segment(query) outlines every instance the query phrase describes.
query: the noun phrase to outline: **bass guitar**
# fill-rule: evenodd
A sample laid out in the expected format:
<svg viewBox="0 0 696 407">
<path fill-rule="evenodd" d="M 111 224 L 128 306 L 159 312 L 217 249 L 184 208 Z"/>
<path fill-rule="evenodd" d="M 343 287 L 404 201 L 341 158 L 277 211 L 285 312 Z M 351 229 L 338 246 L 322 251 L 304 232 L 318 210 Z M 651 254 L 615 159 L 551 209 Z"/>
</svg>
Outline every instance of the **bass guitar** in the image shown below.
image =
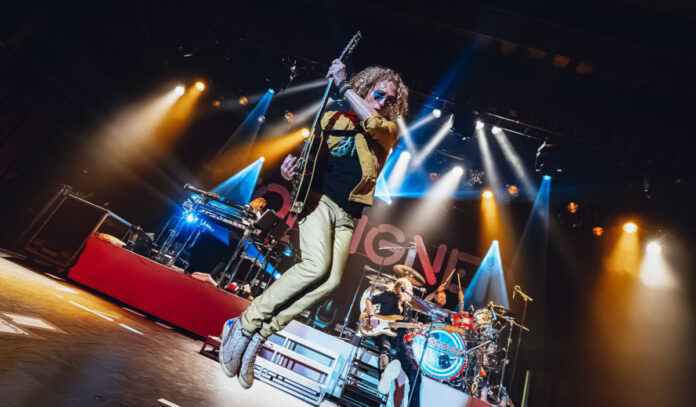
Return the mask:
<svg viewBox="0 0 696 407">
<path fill-rule="evenodd" d="M 318 127 L 322 115 L 326 107 L 333 82 L 333 78 L 329 78 L 329 81 L 320 104 L 320 107 L 314 119 L 310 130 L 310 134 L 306 140 L 301 154 L 298 159 L 299 170 L 293 180 L 292 185 L 290 213 L 296 216 L 301 213 L 309 197 L 311 186 L 314 178 L 317 162 L 321 148 L 326 139 L 323 133 Z M 353 52 L 353 50 L 361 38 L 361 34 L 359 30 L 351 39 L 348 44 L 343 50 L 338 59 L 342 60 Z"/>
<path fill-rule="evenodd" d="M 395 329 L 403 328 L 408 329 L 421 328 L 423 329 L 427 327 L 422 324 L 414 323 L 402 322 L 404 316 L 398 315 L 374 315 L 378 322 L 377 326 L 373 327 L 370 323 L 370 318 L 366 313 L 362 313 L 359 318 L 358 327 L 363 336 L 372 337 L 383 335 L 387 335 L 393 337 L 397 336 Z M 448 331 L 446 332 L 458 333 L 465 336 L 467 333 L 464 329 L 448 325 L 442 326 L 433 326 L 432 329 L 438 329 Z"/>
</svg>

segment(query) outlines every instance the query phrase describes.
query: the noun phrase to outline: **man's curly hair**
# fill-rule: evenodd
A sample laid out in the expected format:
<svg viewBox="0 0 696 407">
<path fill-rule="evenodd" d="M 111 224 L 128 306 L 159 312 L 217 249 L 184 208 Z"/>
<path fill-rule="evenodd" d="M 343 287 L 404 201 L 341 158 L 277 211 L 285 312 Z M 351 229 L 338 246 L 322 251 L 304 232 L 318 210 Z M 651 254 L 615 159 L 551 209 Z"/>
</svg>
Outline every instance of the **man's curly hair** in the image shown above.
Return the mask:
<svg viewBox="0 0 696 407">
<path fill-rule="evenodd" d="M 396 87 L 396 102 L 389 106 L 385 115 L 387 119 L 394 121 L 397 117 L 402 116 L 406 113 L 408 106 L 408 99 L 409 91 L 398 73 L 391 69 L 378 66 L 372 66 L 364 69 L 353 76 L 350 81 L 350 85 L 357 94 L 365 98 L 376 84 L 383 81 L 390 81 L 394 83 Z"/>
</svg>

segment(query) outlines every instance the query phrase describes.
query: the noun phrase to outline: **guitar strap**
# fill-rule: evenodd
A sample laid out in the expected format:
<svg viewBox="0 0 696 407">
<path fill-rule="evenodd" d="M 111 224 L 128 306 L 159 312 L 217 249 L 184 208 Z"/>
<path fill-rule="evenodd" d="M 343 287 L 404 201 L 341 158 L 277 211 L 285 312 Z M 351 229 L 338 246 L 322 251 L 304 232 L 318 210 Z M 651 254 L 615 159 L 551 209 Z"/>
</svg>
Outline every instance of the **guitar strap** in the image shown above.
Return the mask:
<svg viewBox="0 0 696 407">
<path fill-rule="evenodd" d="M 339 111 L 334 113 L 328 122 L 326 128 L 321 130 L 327 135 L 341 137 L 353 137 L 359 133 L 364 132 L 357 115 L 354 111 Z M 350 130 L 343 130 L 333 129 L 336 122 L 341 116 L 345 117 L 353 123 L 354 128 Z M 331 147 L 329 151 L 333 151 L 341 142 L 337 142 Z"/>
</svg>

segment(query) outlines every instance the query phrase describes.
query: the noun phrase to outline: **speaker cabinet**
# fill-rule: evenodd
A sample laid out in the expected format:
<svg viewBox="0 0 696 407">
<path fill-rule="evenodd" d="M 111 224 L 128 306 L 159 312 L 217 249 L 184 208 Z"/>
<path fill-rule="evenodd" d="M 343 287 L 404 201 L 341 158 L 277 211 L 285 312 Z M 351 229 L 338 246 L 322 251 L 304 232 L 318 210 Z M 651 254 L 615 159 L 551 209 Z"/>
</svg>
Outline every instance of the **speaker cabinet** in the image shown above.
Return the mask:
<svg viewBox="0 0 696 407">
<path fill-rule="evenodd" d="M 130 232 L 131 225 L 108 210 L 73 195 L 66 194 L 51 208 L 32 233 L 25 245 L 25 250 L 37 257 L 63 268 L 68 268 L 76 259 L 89 236 L 97 232 L 109 234 L 122 240 L 126 241 Z"/>
</svg>

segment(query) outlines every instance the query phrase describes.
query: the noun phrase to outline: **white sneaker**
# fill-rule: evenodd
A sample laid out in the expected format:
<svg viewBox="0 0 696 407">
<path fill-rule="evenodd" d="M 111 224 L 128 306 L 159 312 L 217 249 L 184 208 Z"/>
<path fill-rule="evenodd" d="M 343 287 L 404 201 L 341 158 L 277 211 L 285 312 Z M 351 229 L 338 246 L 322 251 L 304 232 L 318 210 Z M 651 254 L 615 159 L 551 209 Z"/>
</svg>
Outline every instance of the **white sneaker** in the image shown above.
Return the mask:
<svg viewBox="0 0 696 407">
<path fill-rule="evenodd" d="M 382 373 L 380 379 L 378 387 L 378 391 L 383 394 L 387 394 L 390 390 L 393 382 L 399 375 L 401 371 L 401 365 L 398 360 L 394 360 L 389 363 Z"/>
</svg>

